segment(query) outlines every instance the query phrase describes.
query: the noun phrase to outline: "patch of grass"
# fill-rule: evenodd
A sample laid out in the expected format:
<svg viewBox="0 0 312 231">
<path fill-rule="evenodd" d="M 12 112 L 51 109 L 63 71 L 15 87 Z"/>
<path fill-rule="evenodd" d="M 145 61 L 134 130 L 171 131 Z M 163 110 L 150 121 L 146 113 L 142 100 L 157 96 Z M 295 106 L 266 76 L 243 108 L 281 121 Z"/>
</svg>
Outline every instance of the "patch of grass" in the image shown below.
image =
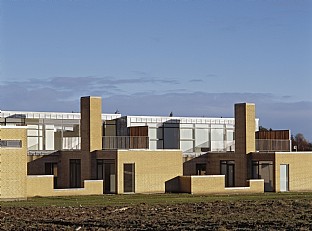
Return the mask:
<svg viewBox="0 0 312 231">
<path fill-rule="evenodd" d="M 192 203 L 196 203 L 216 201 L 220 201 L 255 200 L 259 201 L 264 200 L 272 200 L 281 199 L 285 200 L 290 199 L 312 199 L 312 192 L 307 192 L 305 193 L 269 193 L 259 194 L 237 195 L 202 195 L 180 194 L 138 194 L 116 195 L 81 196 L 55 197 L 36 197 L 21 201 L 4 201 L 0 202 L 0 206 L 26 207 L 30 206 L 49 207 L 49 206 L 66 207 L 93 206 L 103 206 L 118 205 L 122 206 L 140 204 L 169 204 Z"/>
</svg>

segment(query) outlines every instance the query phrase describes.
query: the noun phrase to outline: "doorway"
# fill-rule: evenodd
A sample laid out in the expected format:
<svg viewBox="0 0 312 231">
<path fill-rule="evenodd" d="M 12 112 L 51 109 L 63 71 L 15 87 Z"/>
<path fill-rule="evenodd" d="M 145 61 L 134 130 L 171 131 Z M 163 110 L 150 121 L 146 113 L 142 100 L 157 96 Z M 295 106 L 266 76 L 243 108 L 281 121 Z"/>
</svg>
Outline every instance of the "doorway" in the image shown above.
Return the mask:
<svg viewBox="0 0 312 231">
<path fill-rule="evenodd" d="M 116 177 L 115 170 L 115 164 L 114 160 L 110 160 L 98 159 L 97 162 L 97 179 L 102 179 L 104 182 L 104 186 L 103 191 L 106 193 L 115 193 L 116 191 L 116 186 L 115 188 L 116 183 L 115 182 L 116 180 L 115 175 Z"/>
<path fill-rule="evenodd" d="M 57 171 L 58 173 L 57 163 L 51 162 L 53 163 L 45 163 L 45 175 L 53 175 L 54 177 L 54 189 L 58 188 L 57 187 L 57 178 L 58 174 Z"/>
<path fill-rule="evenodd" d="M 280 167 L 280 190 L 281 192 L 285 192 L 289 191 L 289 165 L 287 164 L 281 164 Z"/>
<path fill-rule="evenodd" d="M 196 175 L 206 175 L 206 164 L 204 163 L 205 164 L 201 163 L 197 163 L 196 166 Z"/>
<path fill-rule="evenodd" d="M 80 188 L 81 186 L 81 160 L 79 159 L 71 159 L 69 160 L 70 162 L 69 170 L 70 172 L 70 188 Z"/>
<path fill-rule="evenodd" d="M 264 181 L 264 191 L 267 192 L 272 192 L 274 191 L 273 178 L 274 173 L 273 168 L 273 161 L 253 161 L 252 164 L 252 179 L 263 179 Z"/>
<path fill-rule="evenodd" d="M 135 191 L 135 165 L 134 163 L 132 164 L 124 164 L 124 174 L 123 178 L 124 182 L 124 193 L 134 193 Z"/>
<path fill-rule="evenodd" d="M 231 161 L 227 160 L 228 161 L 220 161 L 220 163 L 221 175 L 225 175 L 225 187 L 234 187 L 235 185 L 235 161 Z"/>
</svg>

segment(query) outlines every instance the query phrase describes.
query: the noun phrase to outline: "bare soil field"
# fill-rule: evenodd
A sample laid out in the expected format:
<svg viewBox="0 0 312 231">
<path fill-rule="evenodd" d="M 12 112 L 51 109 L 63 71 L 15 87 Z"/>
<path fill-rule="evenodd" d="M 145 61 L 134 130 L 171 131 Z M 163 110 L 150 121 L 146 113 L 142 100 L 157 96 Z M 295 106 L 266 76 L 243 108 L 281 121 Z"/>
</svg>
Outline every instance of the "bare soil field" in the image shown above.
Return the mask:
<svg viewBox="0 0 312 231">
<path fill-rule="evenodd" d="M 237 197 L 233 199 L 229 198 L 227 199 L 222 197 L 214 199 L 202 197 L 192 197 L 184 202 L 176 201 L 171 198 L 167 198 L 169 201 L 146 200 L 146 202 L 138 200 L 132 204 L 130 196 L 126 201 L 115 206 L 113 202 L 95 205 L 86 203 L 81 203 L 76 199 L 76 205 L 71 204 L 51 203 L 31 204 L 14 202 L 13 204 L 0 203 L 1 207 L 0 214 L 0 230 L 312 230 L 312 202 L 311 197 L 305 198 L 297 198 L 294 196 L 290 197 L 252 199 Z M 113 200 L 123 199 L 123 197 L 112 196 Z"/>
</svg>

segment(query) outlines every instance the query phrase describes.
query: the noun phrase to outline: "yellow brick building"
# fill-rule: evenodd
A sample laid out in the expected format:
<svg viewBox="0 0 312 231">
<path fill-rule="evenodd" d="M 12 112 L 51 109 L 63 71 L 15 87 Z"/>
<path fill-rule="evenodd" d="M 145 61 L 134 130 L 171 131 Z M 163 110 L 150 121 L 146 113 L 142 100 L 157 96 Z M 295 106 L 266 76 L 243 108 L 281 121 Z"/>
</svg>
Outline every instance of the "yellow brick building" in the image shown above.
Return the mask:
<svg viewBox="0 0 312 231">
<path fill-rule="evenodd" d="M 26 128 L 22 126 L 0 126 L 0 199 L 13 199 L 40 196 L 89 195 L 107 193 L 150 193 L 179 192 L 200 194 L 213 193 L 260 193 L 264 191 L 312 191 L 312 152 L 268 152 L 256 151 L 255 132 L 255 105 L 248 103 L 235 104 L 235 151 L 221 152 L 209 152 L 196 158 L 182 162 L 182 150 L 172 149 L 153 150 L 137 148 L 141 145 L 130 144 L 138 149 L 123 150 L 117 149 L 103 150 L 101 109 L 102 103 L 100 97 L 81 97 L 81 119 L 80 123 L 81 149 L 77 150 L 61 150 L 46 154 L 27 155 L 27 141 Z M 80 131 L 72 131 L 76 134 Z M 55 139 L 59 138 L 56 133 Z"/>
<path fill-rule="evenodd" d="M 26 131 L 25 127 L 0 127 L 0 199 L 25 198 L 26 196 L 26 181 L 27 169 L 26 165 L 27 161 L 27 150 Z"/>
<path fill-rule="evenodd" d="M 188 176 L 195 175 L 225 175 L 225 188 L 238 187 L 247 187 L 251 180 L 256 179 L 264 179 L 264 191 L 272 191 L 276 192 L 291 191 L 312 191 L 312 181 L 310 180 L 312 176 L 312 152 L 294 152 L 256 151 L 255 142 L 255 104 L 245 103 L 235 104 L 235 152 L 211 152 L 183 163 L 183 174 Z"/>
</svg>

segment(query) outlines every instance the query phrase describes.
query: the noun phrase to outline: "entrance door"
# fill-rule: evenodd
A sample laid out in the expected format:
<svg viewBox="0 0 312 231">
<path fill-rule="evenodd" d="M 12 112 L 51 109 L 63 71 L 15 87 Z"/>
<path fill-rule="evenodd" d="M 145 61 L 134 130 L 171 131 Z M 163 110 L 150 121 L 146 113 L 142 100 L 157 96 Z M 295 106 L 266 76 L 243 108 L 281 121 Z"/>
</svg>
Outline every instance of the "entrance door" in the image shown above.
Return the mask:
<svg viewBox="0 0 312 231">
<path fill-rule="evenodd" d="M 116 192 L 115 185 L 115 162 L 112 160 L 97 159 L 97 179 L 101 179 L 104 180 L 104 192 L 107 193 L 114 193 Z"/>
<path fill-rule="evenodd" d="M 135 191 L 135 164 L 124 164 L 124 193 L 134 193 Z"/>
<path fill-rule="evenodd" d="M 253 161 L 252 164 L 252 178 L 255 179 L 264 179 L 264 191 L 266 192 L 270 192 L 274 191 L 273 178 L 273 161 Z"/>
<path fill-rule="evenodd" d="M 281 192 L 285 192 L 289 191 L 289 165 L 287 164 L 281 164 L 280 167 L 280 190 Z"/>
<path fill-rule="evenodd" d="M 70 187 L 73 188 L 80 188 L 81 186 L 81 160 L 79 159 L 70 159 Z"/>
<path fill-rule="evenodd" d="M 228 168 L 227 171 L 227 183 L 228 187 L 233 187 L 235 186 L 234 181 L 234 169 L 235 165 L 233 164 L 228 164 L 227 167 Z"/>
<path fill-rule="evenodd" d="M 225 187 L 234 187 L 235 185 L 235 161 L 221 161 L 220 163 L 221 175 L 225 175 Z"/>
<path fill-rule="evenodd" d="M 105 193 L 114 193 L 116 192 L 115 187 L 115 163 L 105 163 L 104 165 L 105 173 L 104 178 L 105 186 Z"/>
</svg>

